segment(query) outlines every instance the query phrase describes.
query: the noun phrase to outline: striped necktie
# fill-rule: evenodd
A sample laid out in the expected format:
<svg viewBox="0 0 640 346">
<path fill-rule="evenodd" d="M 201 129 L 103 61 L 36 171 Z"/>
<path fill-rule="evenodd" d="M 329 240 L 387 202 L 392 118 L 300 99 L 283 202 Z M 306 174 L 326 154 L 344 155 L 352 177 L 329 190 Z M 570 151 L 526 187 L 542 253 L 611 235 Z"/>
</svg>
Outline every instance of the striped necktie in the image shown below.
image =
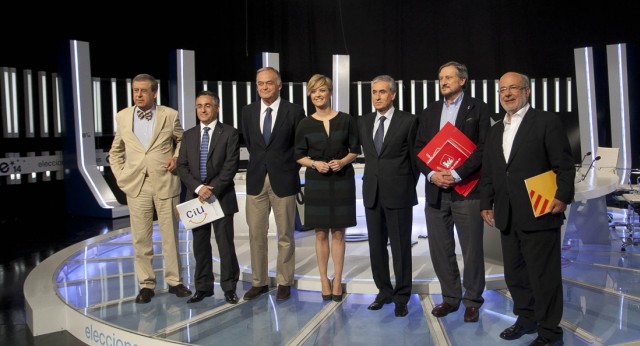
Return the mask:
<svg viewBox="0 0 640 346">
<path fill-rule="evenodd" d="M 208 153 L 209 135 L 209 127 L 204 127 L 203 130 L 202 139 L 200 149 L 200 172 L 201 182 L 205 181 L 207 174 L 207 170 L 206 166 Z"/>
<path fill-rule="evenodd" d="M 385 116 L 381 116 L 379 119 L 379 127 L 378 127 L 374 136 L 374 145 L 378 155 L 380 154 L 382 145 L 383 144 L 384 134 L 384 122 L 387 118 Z"/>
</svg>

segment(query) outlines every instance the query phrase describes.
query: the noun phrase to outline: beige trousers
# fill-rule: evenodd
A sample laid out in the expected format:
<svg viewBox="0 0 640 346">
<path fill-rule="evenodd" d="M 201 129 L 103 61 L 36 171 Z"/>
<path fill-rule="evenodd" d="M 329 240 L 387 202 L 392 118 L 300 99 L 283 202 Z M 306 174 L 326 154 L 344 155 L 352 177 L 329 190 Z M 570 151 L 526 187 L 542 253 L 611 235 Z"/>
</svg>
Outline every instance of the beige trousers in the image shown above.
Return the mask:
<svg viewBox="0 0 640 346">
<path fill-rule="evenodd" d="M 179 255 L 178 251 L 178 223 L 175 208 L 179 200 L 179 196 L 167 199 L 160 199 L 155 194 L 155 189 L 150 179 L 146 177 L 140 193 L 137 197 L 126 196 L 130 214 L 131 230 L 135 258 L 134 263 L 135 271 L 140 287 L 154 289 L 156 285 L 156 278 L 152 264 L 154 252 L 152 239 L 154 208 L 157 212 L 159 228 L 161 234 L 164 276 L 166 284 L 173 286 L 181 284 Z"/>
<path fill-rule="evenodd" d="M 268 246 L 269 214 L 273 209 L 277 230 L 277 241 L 278 247 L 276 277 L 278 285 L 292 286 L 294 282 L 295 262 L 295 242 L 294 235 L 296 204 L 295 195 L 283 197 L 278 197 L 272 189 L 267 175 L 261 192 L 257 195 L 246 195 L 246 217 L 249 229 L 252 273 L 252 286 L 256 287 L 268 285 Z"/>
</svg>

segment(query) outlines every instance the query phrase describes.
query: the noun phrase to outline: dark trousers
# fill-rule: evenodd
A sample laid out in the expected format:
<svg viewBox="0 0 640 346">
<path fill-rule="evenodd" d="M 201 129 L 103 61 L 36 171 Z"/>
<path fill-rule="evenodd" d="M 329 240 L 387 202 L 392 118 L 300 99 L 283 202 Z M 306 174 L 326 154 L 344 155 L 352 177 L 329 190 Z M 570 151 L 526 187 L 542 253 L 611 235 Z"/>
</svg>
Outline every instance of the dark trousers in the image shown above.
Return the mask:
<svg viewBox="0 0 640 346">
<path fill-rule="evenodd" d="M 413 208 L 405 208 L 393 209 L 381 207 L 379 202 L 372 208 L 365 208 L 366 221 L 368 232 L 368 239 L 372 272 L 374 281 L 379 291 L 379 298 L 393 298 L 394 302 L 408 304 L 412 287 L 412 265 L 411 242 Z M 389 265 L 389 255 L 387 247 L 390 243 L 396 284 L 394 289 L 391 283 Z"/>
<path fill-rule="evenodd" d="M 213 226 L 215 238 L 220 256 L 220 285 L 223 291 L 235 291 L 240 274 L 238 260 L 236 254 L 234 240 L 233 215 L 225 215 L 225 216 L 206 225 L 194 228 L 193 230 L 193 250 L 196 263 L 195 272 L 195 284 L 196 290 L 203 291 L 209 291 L 213 290 L 214 277 L 213 273 L 212 264 L 211 227 Z"/>
</svg>

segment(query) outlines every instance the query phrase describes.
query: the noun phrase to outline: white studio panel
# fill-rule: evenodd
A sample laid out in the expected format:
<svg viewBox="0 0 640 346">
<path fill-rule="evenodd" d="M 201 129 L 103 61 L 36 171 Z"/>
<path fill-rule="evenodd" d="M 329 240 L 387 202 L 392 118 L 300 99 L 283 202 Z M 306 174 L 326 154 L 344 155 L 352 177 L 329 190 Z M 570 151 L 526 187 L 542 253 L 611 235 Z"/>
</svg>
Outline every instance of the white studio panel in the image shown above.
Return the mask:
<svg viewBox="0 0 640 346">
<path fill-rule="evenodd" d="M 3 67 L 0 79 L 0 89 L 2 96 L 2 119 L 4 124 L 3 129 L 3 134 L 5 138 L 14 138 L 18 137 L 17 97 L 16 84 L 15 77 L 16 79 L 16 68 L 11 68 Z"/>
<path fill-rule="evenodd" d="M 574 56 L 576 72 L 576 88 L 578 104 L 578 111 L 580 132 L 581 152 L 592 152 L 591 159 L 595 158 L 596 148 L 599 146 L 597 121 L 594 72 L 593 51 L 591 47 L 579 48 L 574 49 Z"/>
<path fill-rule="evenodd" d="M 53 97 L 53 105 L 54 115 L 53 113 L 54 121 L 54 137 L 61 137 L 62 133 L 62 118 L 61 95 L 61 83 L 60 78 L 57 73 L 53 73 L 51 81 L 52 81 Z"/>
<path fill-rule="evenodd" d="M 194 127 L 196 124 L 196 117 L 193 116 L 195 111 L 194 105 L 195 101 L 195 51 L 179 49 L 176 52 L 176 73 L 177 101 L 177 105 L 181 123 L 184 129 L 188 129 Z M 158 102 L 160 105 L 160 87 L 159 85 L 158 94 Z"/>
<path fill-rule="evenodd" d="M 618 163 L 616 167 L 620 169 L 622 174 L 617 174 L 620 178 L 620 183 L 625 183 L 630 172 L 632 155 L 631 148 L 629 109 L 628 80 L 626 44 L 616 44 L 612 45 L 607 45 L 607 55 L 610 115 L 612 147 L 620 148 L 620 154 Z"/>
<path fill-rule="evenodd" d="M 92 86 L 89 46 L 88 42 L 70 40 L 70 60 L 71 71 L 70 76 L 72 100 L 73 124 L 70 129 L 74 130 L 74 134 L 68 133 L 66 135 L 73 135 L 75 139 L 75 153 L 69 153 L 75 155 L 77 169 L 95 200 L 102 209 L 109 210 L 112 217 L 119 217 L 128 215 L 128 208 L 120 204 L 97 168 L 94 126 Z M 83 201 L 76 201 L 77 204 Z"/>
<path fill-rule="evenodd" d="M 423 106 L 422 108 L 423 110 L 427 108 L 428 104 L 428 89 L 427 84 L 428 86 L 427 80 L 423 80 L 422 82 L 423 88 Z"/>
<path fill-rule="evenodd" d="M 398 107 L 400 111 L 403 111 L 404 109 L 403 105 L 404 95 L 404 85 L 402 80 L 398 81 L 397 80 L 398 96 Z"/>
<path fill-rule="evenodd" d="M 560 80 L 559 78 L 555 78 L 554 81 L 554 87 L 555 91 L 554 96 L 555 101 L 554 106 L 554 111 L 556 112 L 560 112 Z"/>
<path fill-rule="evenodd" d="M 38 74 L 38 88 L 39 110 L 40 136 L 43 137 L 49 137 L 50 130 L 49 125 L 48 101 L 47 84 L 46 72 L 40 71 Z"/>
<path fill-rule="evenodd" d="M 223 89 L 223 85 L 221 81 L 217 81 L 217 93 L 219 100 L 219 112 L 218 116 L 220 122 L 224 122 L 223 105 L 223 100 L 222 95 Z M 195 100 L 195 95 L 193 99 Z M 195 122 L 194 125 L 195 127 Z"/>
<path fill-rule="evenodd" d="M 303 82 L 302 85 L 303 103 L 303 105 L 302 105 L 305 112 L 305 114 L 309 115 L 308 110 L 308 106 L 307 87 L 307 82 Z"/>
<path fill-rule="evenodd" d="M 467 86 L 468 84 L 468 89 L 470 92 L 470 96 L 474 98 L 476 97 L 475 80 L 469 80 Z"/>
<path fill-rule="evenodd" d="M 495 113 L 498 114 L 500 113 L 500 107 L 501 107 L 500 103 L 499 84 L 499 80 L 494 80 L 494 87 L 496 91 L 495 96 Z"/>
<path fill-rule="evenodd" d="M 113 134 L 115 134 L 117 129 L 116 122 L 116 116 L 118 112 L 117 93 L 117 79 L 115 78 L 111 78 L 110 80 L 111 98 L 111 103 L 112 117 L 111 124 L 113 124 Z"/>
<path fill-rule="evenodd" d="M 542 106 L 544 111 L 548 111 L 548 83 L 547 78 L 542 78 L 542 102 L 543 106 Z"/>
<path fill-rule="evenodd" d="M 536 99 L 537 95 L 536 90 L 536 80 L 534 79 L 530 79 L 530 88 L 531 94 L 530 99 L 531 107 L 536 108 Z"/>
<path fill-rule="evenodd" d="M 349 103 L 350 69 L 350 59 L 349 55 L 333 55 L 332 63 L 333 69 L 333 73 L 332 77 L 334 86 L 333 91 L 333 105 L 335 110 L 349 114 Z"/>
<path fill-rule="evenodd" d="M 264 51 L 261 55 L 262 59 L 262 67 L 271 67 L 279 71 L 280 71 L 279 62 L 279 53 L 265 52 Z"/>
<path fill-rule="evenodd" d="M 92 80 L 93 90 L 93 101 L 94 123 L 94 131 L 96 135 L 103 135 L 102 124 L 102 110 L 101 103 L 102 105 L 101 91 L 101 87 L 100 78 L 95 78 L 95 76 Z"/>
<path fill-rule="evenodd" d="M 411 80 L 410 83 L 410 101 L 411 105 L 410 106 L 411 114 L 416 114 L 416 82 L 415 80 Z"/>
<path fill-rule="evenodd" d="M 24 88 L 24 95 L 25 111 L 24 116 L 26 127 L 26 131 L 25 136 L 28 138 L 33 138 L 35 135 L 34 93 L 33 82 L 33 76 L 31 70 L 23 70 Z M 35 156 L 35 153 L 32 155 Z"/>
<path fill-rule="evenodd" d="M 232 101 L 234 106 L 233 109 L 233 123 L 234 127 L 238 128 L 239 126 L 239 120 L 238 122 L 239 116 L 240 116 L 238 112 L 239 108 L 237 105 L 238 105 L 238 85 L 236 81 L 235 81 L 233 82 L 232 83 Z"/>
</svg>

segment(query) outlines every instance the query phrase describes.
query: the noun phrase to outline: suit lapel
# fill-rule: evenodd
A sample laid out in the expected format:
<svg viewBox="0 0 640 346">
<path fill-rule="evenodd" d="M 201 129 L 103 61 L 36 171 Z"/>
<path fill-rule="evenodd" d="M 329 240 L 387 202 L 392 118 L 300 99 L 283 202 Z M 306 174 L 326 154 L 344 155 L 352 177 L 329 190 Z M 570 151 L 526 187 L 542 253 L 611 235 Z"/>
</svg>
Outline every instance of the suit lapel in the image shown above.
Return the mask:
<svg viewBox="0 0 640 346">
<path fill-rule="evenodd" d="M 455 126 L 461 130 L 470 112 L 473 108 L 473 106 L 469 100 L 469 99 L 465 94 L 462 100 L 456 117 L 456 121 Z"/>
<path fill-rule="evenodd" d="M 220 123 L 219 119 L 214 129 L 213 129 L 208 151 L 208 158 L 210 157 L 217 142 L 217 141 L 220 137 L 220 136 L 223 132 L 223 127 Z"/>
<path fill-rule="evenodd" d="M 160 133 L 162 128 L 163 128 L 167 117 L 163 107 L 161 106 L 156 106 L 156 117 L 153 131 L 152 135 L 150 139 L 148 150 L 152 148 Z"/>
<path fill-rule="evenodd" d="M 145 152 L 146 150 L 142 144 L 139 139 L 135 134 L 133 130 L 133 125 L 135 114 L 134 115 L 135 107 L 130 107 L 130 112 L 128 111 L 124 112 L 125 116 L 123 120 L 123 124 L 122 125 L 124 130 L 121 136 L 130 138 L 127 142 L 128 144 L 131 143 L 135 144 L 137 146 L 136 150 L 140 152 Z M 128 113 L 132 114 L 128 117 L 126 116 L 127 112 Z"/>
<path fill-rule="evenodd" d="M 269 143 L 266 143 L 267 145 L 273 141 L 274 136 L 276 136 L 279 129 L 285 121 L 289 109 L 285 101 L 281 98 L 280 104 L 276 115 L 276 119 L 272 126 L 271 137 L 270 135 Z"/>
</svg>

